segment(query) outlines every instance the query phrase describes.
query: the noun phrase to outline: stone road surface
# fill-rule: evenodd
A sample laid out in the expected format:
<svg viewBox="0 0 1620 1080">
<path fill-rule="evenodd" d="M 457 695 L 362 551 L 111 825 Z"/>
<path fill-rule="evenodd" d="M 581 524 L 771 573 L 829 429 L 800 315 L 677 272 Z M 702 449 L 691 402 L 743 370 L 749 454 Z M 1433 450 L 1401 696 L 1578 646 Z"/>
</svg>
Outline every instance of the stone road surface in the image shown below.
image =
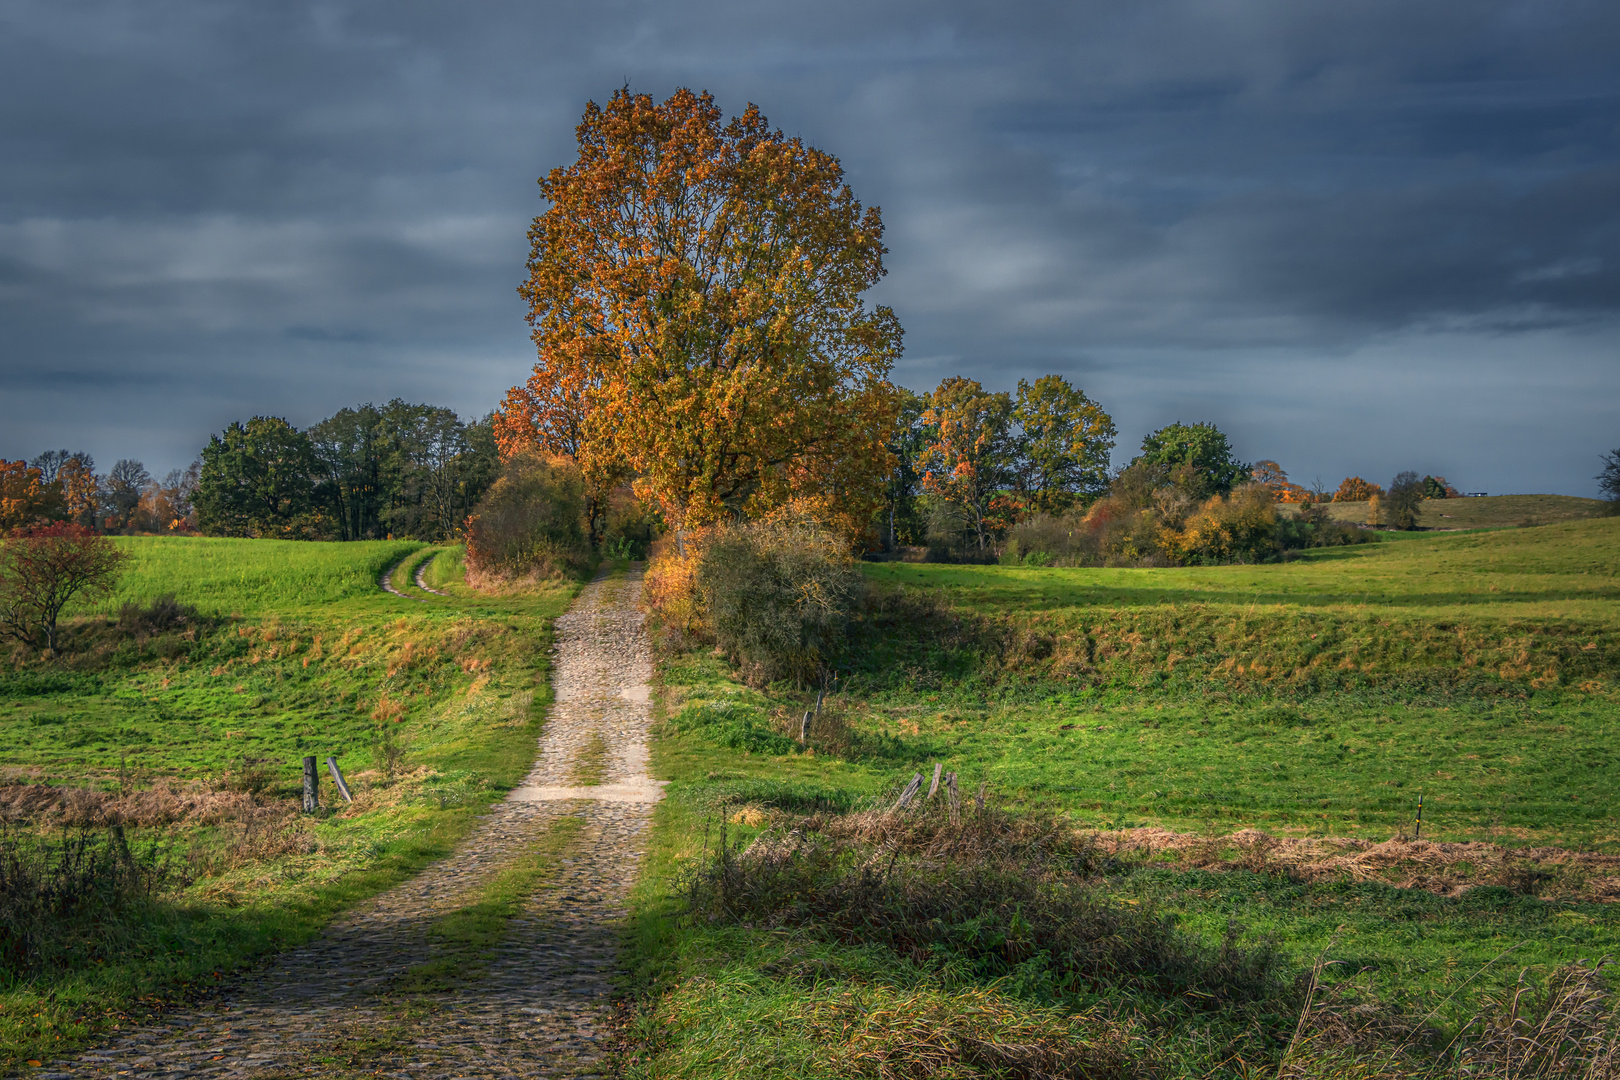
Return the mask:
<svg viewBox="0 0 1620 1080">
<path fill-rule="evenodd" d="M 309 945 L 289 951 L 203 1004 L 33 1073 L 38 1077 L 259 1077 L 380 1075 L 403 1077 L 596 1077 L 605 1065 L 609 995 L 628 889 L 637 870 L 660 786 L 646 775 L 651 658 L 638 609 L 640 570 L 625 578 L 597 577 L 557 624 L 557 654 L 553 675 L 557 698 L 541 736 L 537 764 L 523 786 L 493 810 L 455 854 L 345 916 Z M 480 979 L 456 991 L 407 1000 L 386 993 L 392 979 L 432 956 L 426 932 L 436 916 L 461 905 L 480 883 L 534 843 L 551 822 L 568 815 L 583 822 L 558 871 L 531 897 Z M 571 787 L 575 758 L 584 747 L 600 748 L 592 733 L 599 733 L 608 750 L 601 786 Z"/>
</svg>

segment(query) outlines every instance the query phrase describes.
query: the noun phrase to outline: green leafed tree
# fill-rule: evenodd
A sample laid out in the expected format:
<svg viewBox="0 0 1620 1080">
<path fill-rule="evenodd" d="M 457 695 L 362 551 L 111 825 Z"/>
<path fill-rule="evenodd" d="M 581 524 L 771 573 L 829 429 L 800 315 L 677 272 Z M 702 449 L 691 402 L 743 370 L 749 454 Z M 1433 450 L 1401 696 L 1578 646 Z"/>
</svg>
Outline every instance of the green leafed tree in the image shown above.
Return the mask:
<svg viewBox="0 0 1620 1080">
<path fill-rule="evenodd" d="M 899 406 L 894 431 L 886 446 L 894 459 L 894 465 L 885 483 L 882 530 L 886 550 L 893 550 L 901 544 L 918 544 L 925 540 L 926 522 L 918 506 L 923 474 L 918 461 L 924 451 L 934 440 L 933 430 L 923 417 L 928 407 L 928 397 L 897 387 Z"/>
<path fill-rule="evenodd" d="M 200 529 L 207 534 L 225 536 L 283 537 L 307 534 L 312 526 L 314 478 L 318 468 L 310 439 L 282 418 L 256 416 L 246 423 L 234 422 L 222 433 L 211 437 L 201 456 L 201 466 L 194 502 Z"/>
<path fill-rule="evenodd" d="M 1056 374 L 1041 377 L 1032 384 L 1020 379 L 1012 415 L 1019 429 L 1016 441 L 1016 463 L 1012 476 L 1025 509 L 1049 513 L 1065 509 L 1078 499 L 1107 491 L 1110 456 L 1118 432 L 1112 419 L 1096 402 Z"/>
<path fill-rule="evenodd" d="M 1176 477 L 1179 473 L 1178 485 L 1196 489 L 1187 492 L 1195 497 L 1230 493 L 1233 487 L 1250 476 L 1251 466 L 1238 460 L 1234 455 L 1227 436 L 1211 423 L 1184 424 L 1177 422 L 1144 436 L 1141 453 L 1135 461 L 1165 466 Z"/>
</svg>

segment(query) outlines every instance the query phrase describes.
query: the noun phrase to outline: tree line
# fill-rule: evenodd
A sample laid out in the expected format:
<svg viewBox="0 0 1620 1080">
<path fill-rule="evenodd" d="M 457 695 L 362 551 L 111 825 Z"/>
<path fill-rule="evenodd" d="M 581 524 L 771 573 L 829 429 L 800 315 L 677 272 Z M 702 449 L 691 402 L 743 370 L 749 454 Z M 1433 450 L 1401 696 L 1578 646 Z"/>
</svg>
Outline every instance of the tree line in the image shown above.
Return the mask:
<svg viewBox="0 0 1620 1080">
<path fill-rule="evenodd" d="M 45 452 L 30 460 L 0 461 L 0 532 L 51 522 L 69 522 L 100 533 L 188 531 L 194 527 L 192 498 L 197 486 L 197 465 L 171 471 L 161 481 L 154 479 L 140 460 L 119 459 L 107 473 L 97 473 L 94 459 L 87 453 L 63 449 Z"/>
<path fill-rule="evenodd" d="M 197 529 L 208 535 L 357 540 L 397 537 L 438 540 L 456 536 L 468 514 L 494 480 L 499 466 L 490 417 L 466 424 L 449 408 L 393 400 L 382 406 L 367 404 L 345 409 L 302 431 L 281 418 L 260 416 L 232 423 L 201 450 L 194 501 Z"/>
<path fill-rule="evenodd" d="M 395 399 L 381 406 L 367 404 L 345 409 L 302 431 L 280 418 L 262 416 L 235 422 L 210 439 L 195 462 L 156 481 L 139 460 L 121 459 L 105 474 L 97 473 L 94 460 L 86 452 L 49 451 L 31 460 L 0 461 L 0 532 L 51 522 L 70 522 L 98 533 L 202 533 L 206 535 L 344 540 L 402 537 L 437 540 L 458 535 L 467 516 L 496 477 L 499 467 L 491 417 L 464 424 L 451 409 Z"/>
</svg>

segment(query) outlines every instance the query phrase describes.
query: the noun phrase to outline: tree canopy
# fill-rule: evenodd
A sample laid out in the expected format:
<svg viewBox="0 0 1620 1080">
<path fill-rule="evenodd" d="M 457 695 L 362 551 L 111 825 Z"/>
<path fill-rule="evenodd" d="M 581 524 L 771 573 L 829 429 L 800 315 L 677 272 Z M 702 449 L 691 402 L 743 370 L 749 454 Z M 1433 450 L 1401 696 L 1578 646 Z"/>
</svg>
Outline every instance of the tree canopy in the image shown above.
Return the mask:
<svg viewBox="0 0 1620 1080">
<path fill-rule="evenodd" d="M 877 208 L 863 208 L 844 180 L 838 159 L 771 128 L 754 105 L 727 123 L 709 95 L 681 89 L 663 103 L 621 89 L 603 107 L 591 102 L 577 130 L 579 158 L 539 181 L 550 208 L 533 222 L 528 276 L 521 288 L 538 353 L 534 379 L 508 396 L 500 428 L 510 439 L 527 425 L 537 445 L 563 448 L 589 472 L 634 471 L 639 492 L 656 499 L 672 524 L 692 526 L 798 503 L 859 531 L 877 506 L 890 459 L 885 446 L 898 404 L 887 376 L 901 348 L 901 328 L 889 308 L 868 309 L 861 294 L 883 276 L 883 225 Z"/>
<path fill-rule="evenodd" d="M 1141 447 L 1141 453 L 1136 460 L 1164 466 L 1172 470 L 1189 465 L 1197 485 L 1204 490 L 1193 494 L 1225 494 L 1249 476 L 1252 467 L 1236 459 L 1227 437 L 1213 423 L 1184 424 L 1177 422 L 1145 435 Z"/>
</svg>

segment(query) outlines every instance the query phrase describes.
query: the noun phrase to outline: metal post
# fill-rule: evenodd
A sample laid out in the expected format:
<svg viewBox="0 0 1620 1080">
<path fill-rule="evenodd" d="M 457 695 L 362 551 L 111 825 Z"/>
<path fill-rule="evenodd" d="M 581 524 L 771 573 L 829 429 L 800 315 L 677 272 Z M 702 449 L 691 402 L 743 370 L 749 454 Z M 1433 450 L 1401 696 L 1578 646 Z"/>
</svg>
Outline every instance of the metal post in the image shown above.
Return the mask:
<svg viewBox="0 0 1620 1080">
<path fill-rule="evenodd" d="M 1414 834 L 1414 841 L 1420 839 L 1421 835 L 1422 820 L 1423 800 L 1423 795 L 1421 791 L 1418 797 L 1417 808 L 1416 822 Z"/>
<path fill-rule="evenodd" d="M 318 807 L 318 781 L 317 760 L 316 756 L 304 756 L 303 761 L 303 809 L 305 813 L 314 813 Z"/>
</svg>

